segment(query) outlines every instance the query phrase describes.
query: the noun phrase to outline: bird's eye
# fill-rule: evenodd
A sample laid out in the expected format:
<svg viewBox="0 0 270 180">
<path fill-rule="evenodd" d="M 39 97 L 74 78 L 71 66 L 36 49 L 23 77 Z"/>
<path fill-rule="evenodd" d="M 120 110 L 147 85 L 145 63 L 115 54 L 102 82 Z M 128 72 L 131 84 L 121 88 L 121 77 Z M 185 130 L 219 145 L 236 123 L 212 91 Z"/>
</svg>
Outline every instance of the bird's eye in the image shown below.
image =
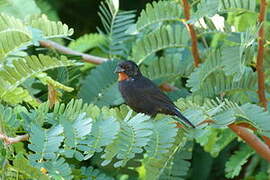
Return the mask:
<svg viewBox="0 0 270 180">
<path fill-rule="evenodd" d="M 125 69 L 128 70 L 130 69 L 130 66 L 125 66 Z"/>
</svg>

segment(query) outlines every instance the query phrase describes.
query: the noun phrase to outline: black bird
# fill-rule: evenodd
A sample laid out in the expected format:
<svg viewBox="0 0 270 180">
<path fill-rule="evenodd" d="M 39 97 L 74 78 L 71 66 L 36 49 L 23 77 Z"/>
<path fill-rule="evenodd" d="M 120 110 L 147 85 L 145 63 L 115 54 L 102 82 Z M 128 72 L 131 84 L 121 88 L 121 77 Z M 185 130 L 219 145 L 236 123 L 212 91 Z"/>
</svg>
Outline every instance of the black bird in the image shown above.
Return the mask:
<svg viewBox="0 0 270 180">
<path fill-rule="evenodd" d="M 126 104 L 132 108 L 136 112 L 140 113 L 144 113 L 148 115 L 154 116 L 159 113 L 176 116 L 195 129 L 195 126 L 184 116 L 183 116 L 179 110 L 169 98 L 149 79 L 143 76 L 138 66 L 132 61 L 122 61 L 118 63 L 114 73 L 118 73 L 119 77 L 118 79 L 119 83 L 119 89 Z"/>
</svg>

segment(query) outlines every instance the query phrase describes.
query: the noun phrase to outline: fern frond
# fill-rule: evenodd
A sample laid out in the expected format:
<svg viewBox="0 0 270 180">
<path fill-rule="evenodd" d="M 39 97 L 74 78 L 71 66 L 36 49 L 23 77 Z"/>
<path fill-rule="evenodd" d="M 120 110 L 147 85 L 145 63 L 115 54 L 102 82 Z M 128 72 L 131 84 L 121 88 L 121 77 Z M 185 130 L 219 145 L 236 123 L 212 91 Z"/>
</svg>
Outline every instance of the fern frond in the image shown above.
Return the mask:
<svg viewBox="0 0 270 180">
<path fill-rule="evenodd" d="M 76 51 L 81 52 L 86 52 L 91 49 L 94 48 L 101 46 L 105 44 L 106 40 L 104 36 L 104 35 L 94 33 L 92 34 L 86 34 L 73 41 L 70 42 L 68 46 L 70 48 Z"/>
<path fill-rule="evenodd" d="M 73 29 L 69 29 L 67 25 L 60 22 L 49 21 L 45 15 L 43 15 L 40 17 L 34 16 L 25 21 L 20 20 L 10 16 L 4 14 L 0 14 L 0 50 L 1 48 L 0 55 L 0 62 L 5 57 L 12 53 L 28 46 L 32 44 L 38 44 L 39 40 L 58 37 L 65 37 L 69 36 L 73 34 Z"/>
<path fill-rule="evenodd" d="M 14 89 L 24 82 L 28 78 L 37 74 L 44 71 L 58 67 L 69 66 L 76 65 L 75 61 L 71 61 L 69 60 L 64 56 L 61 57 L 60 60 L 56 58 L 52 58 L 48 56 L 41 55 L 37 56 L 29 56 L 22 59 L 18 59 L 13 61 L 11 65 L 4 65 L 0 70 L 0 76 L 1 74 L 0 81 L 0 97 L 2 98 L 5 94 Z"/>
<path fill-rule="evenodd" d="M 59 125 L 52 128 L 48 130 L 44 129 L 43 129 L 37 125 L 33 124 L 31 127 L 30 133 L 30 137 L 29 141 L 32 143 L 28 145 L 29 149 L 33 151 L 35 153 L 31 155 L 29 155 L 29 158 L 33 164 L 35 164 L 43 160 L 46 160 L 55 159 L 57 156 L 56 152 L 59 151 L 59 147 L 64 138 L 61 134 L 63 133 L 63 127 Z"/>
<path fill-rule="evenodd" d="M 0 126 L 2 133 L 4 133 L 8 136 L 15 136 L 17 128 L 18 128 L 23 124 L 17 118 L 17 114 L 15 110 L 16 109 L 9 108 L 11 107 L 6 107 L 1 104 L 0 105 Z M 21 112 L 22 110 L 21 111 L 17 110 L 17 112 Z M 23 107 L 17 107 L 18 109 Z"/>
<path fill-rule="evenodd" d="M 146 6 L 146 7 L 141 13 L 136 24 L 136 26 L 138 31 L 143 31 L 150 26 L 156 24 L 173 21 L 180 21 L 180 19 L 182 15 L 182 9 L 179 5 L 179 3 L 172 1 L 163 1 L 155 2 L 155 0 L 152 4 L 148 3 Z"/>
<path fill-rule="evenodd" d="M 185 74 L 190 67 L 192 63 L 191 62 L 187 60 L 182 58 L 177 54 L 178 55 L 172 55 L 164 56 L 155 61 L 148 65 L 148 67 L 144 66 L 141 69 L 142 73 L 159 84 L 172 80 Z"/>
<path fill-rule="evenodd" d="M 248 11 L 255 12 L 256 6 L 256 2 L 252 0 L 201 0 L 197 7 L 198 10 L 192 15 L 192 21 L 195 20 L 196 20 L 202 17 L 210 17 L 219 12 L 220 13 L 239 10 L 244 11 Z"/>
<path fill-rule="evenodd" d="M 190 159 L 191 161 L 192 155 L 193 143 L 191 142 L 187 142 L 187 144 L 183 147 L 177 151 L 173 158 L 166 168 L 162 174 L 159 179 L 162 180 L 174 179 L 175 180 L 184 180 L 187 175 L 191 165 Z"/>
<path fill-rule="evenodd" d="M 148 137 L 152 134 L 151 127 L 152 129 L 152 124 L 149 120 L 150 117 L 142 114 L 138 114 L 130 119 L 131 113 L 130 115 L 131 111 L 130 112 L 126 117 L 124 121 L 120 122 L 121 131 L 120 132 L 117 137 L 113 142 L 113 143 L 108 146 L 105 149 L 105 153 L 101 156 L 104 160 L 102 163 L 103 167 L 104 166 L 110 163 L 115 156 L 117 161 L 117 162 L 114 163 L 114 167 L 124 167 L 129 160 L 135 157 L 135 154 L 144 152 L 143 151 L 142 147 L 146 146 L 151 137 Z"/>
<path fill-rule="evenodd" d="M 27 0 L 29 1 L 19 0 L 14 1 L 6 0 L 1 0 L 0 5 L 1 12 L 14 16 L 17 18 L 19 18 L 23 19 L 28 16 L 31 15 L 36 15 L 41 13 L 40 9 L 39 8 L 36 4 L 35 0 Z"/>
<path fill-rule="evenodd" d="M 189 39 L 188 37 L 188 33 L 185 26 L 182 24 L 177 24 L 179 25 L 171 26 L 163 26 L 157 30 L 153 32 L 146 35 L 146 36 L 141 39 L 137 41 L 133 47 L 133 52 L 132 56 L 135 61 L 139 64 L 143 62 L 147 57 L 156 52 L 160 50 L 168 48 L 181 47 L 186 47 Z"/>
<path fill-rule="evenodd" d="M 9 16 L 5 14 L 1 13 L 0 16 L 0 62 L 4 60 L 3 57 L 4 57 L 11 51 L 16 48 L 20 47 L 24 44 L 30 41 L 31 41 L 31 33 L 29 30 L 24 24 L 22 20 Z"/>
<path fill-rule="evenodd" d="M 113 72 L 116 66 L 117 62 L 118 61 L 109 61 L 100 65 L 89 74 L 84 81 L 79 93 L 79 95 L 84 101 L 88 103 L 92 103 L 98 106 L 104 106 L 117 105 L 122 104 L 123 100 L 117 86 L 117 75 Z"/>
<path fill-rule="evenodd" d="M 29 164 L 29 161 L 24 157 L 23 153 L 18 153 L 20 154 L 17 154 L 13 162 L 14 164 L 13 168 L 19 172 L 20 173 L 22 173 L 26 175 L 26 177 L 32 178 L 33 176 L 41 180 L 49 180 L 49 178 L 48 176 L 41 173 L 40 169 L 36 168 L 35 168 Z"/>
<path fill-rule="evenodd" d="M 217 95 L 231 95 L 236 92 L 256 91 L 256 87 L 257 81 L 256 74 L 249 69 L 246 69 L 243 75 L 239 81 L 233 81 L 234 77 L 232 76 L 226 76 L 223 71 L 217 71 L 209 76 L 207 78 L 204 83 L 205 84 L 202 84 L 200 89 L 194 92 L 195 94 L 199 94 L 208 97 L 213 97 Z"/>
<path fill-rule="evenodd" d="M 98 169 L 94 169 L 94 168 L 90 166 L 91 167 L 81 167 L 80 172 L 81 170 L 81 173 L 84 178 L 82 180 L 96 179 L 97 180 L 114 180 L 114 178 L 109 176 L 102 172 Z"/>
<path fill-rule="evenodd" d="M 72 28 L 70 30 L 67 25 L 59 21 L 57 22 L 48 20 L 47 16 L 45 15 L 41 15 L 40 17 L 34 16 L 33 16 L 26 20 L 26 25 L 30 26 L 41 31 L 43 36 L 47 39 L 52 38 L 60 38 L 67 37 L 72 35 L 74 31 Z"/>
<path fill-rule="evenodd" d="M 266 136 L 270 137 L 270 128 L 269 123 L 270 119 L 270 115 L 269 111 L 264 111 L 264 109 L 254 104 L 247 103 L 247 104 L 242 105 L 241 108 L 243 112 L 243 113 L 238 115 L 243 118 L 244 118 L 250 122 L 257 128 L 258 132 Z"/>
<path fill-rule="evenodd" d="M 175 148 L 175 145 L 174 145 L 177 134 L 177 129 L 176 129 L 174 124 L 171 123 L 173 119 L 163 118 L 165 119 L 158 120 L 154 122 L 153 123 L 153 134 L 149 137 L 151 138 L 149 142 L 146 146 L 145 148 L 146 152 L 145 159 L 143 160 L 143 164 L 145 168 L 145 178 L 148 179 L 157 179 L 157 177 L 163 172 L 161 172 L 166 166 L 172 155 L 173 157 L 173 152 Z"/>
<path fill-rule="evenodd" d="M 205 82 L 205 81 L 209 75 L 216 71 L 221 69 L 222 67 L 220 59 L 221 53 L 219 50 L 215 50 L 213 51 L 209 51 L 207 57 L 205 61 L 205 63 L 201 64 L 200 67 L 195 69 L 195 70 L 190 76 L 187 82 L 187 86 L 190 87 L 191 87 L 191 91 L 194 92 L 198 91 L 200 88 Z"/>
<path fill-rule="evenodd" d="M 256 1 L 250 0 L 222 0 L 218 3 L 220 3 L 220 9 L 223 10 L 229 11 L 230 10 L 243 10 L 255 12 L 256 6 Z"/>
<path fill-rule="evenodd" d="M 25 102 L 29 104 L 34 107 L 36 107 L 41 103 L 31 95 L 27 90 L 20 87 L 16 87 L 16 88 L 9 91 L 1 97 L 1 99 L 9 104 L 14 105 L 19 104 L 23 102 Z"/>
<path fill-rule="evenodd" d="M 50 85 L 54 87 L 55 88 L 57 88 L 68 92 L 72 92 L 74 89 L 74 88 L 66 86 L 54 80 L 49 76 L 46 73 L 42 72 L 43 73 L 39 73 L 36 75 L 34 76 L 37 78 L 45 85 Z"/>
<path fill-rule="evenodd" d="M 120 11 L 119 8 L 119 2 L 114 0 L 106 0 L 105 3 L 101 1 L 100 12 L 98 13 L 100 17 L 105 30 L 105 33 L 104 33 L 99 29 L 98 28 L 99 32 L 105 34 L 107 34 L 107 46 L 103 46 L 104 51 L 108 54 L 109 58 L 118 57 L 116 56 L 123 57 L 127 57 L 129 49 L 123 44 L 126 41 L 130 39 L 130 35 L 126 32 L 130 26 L 132 24 L 135 22 L 134 17 L 135 19 L 135 15 L 134 11 Z"/>
<path fill-rule="evenodd" d="M 56 179 L 63 179 L 72 180 L 73 178 L 71 168 L 67 162 L 66 162 L 64 158 L 56 158 L 54 159 L 40 164 L 48 171 L 48 174 Z"/>
<path fill-rule="evenodd" d="M 197 138 L 196 136 L 196 141 L 202 146 L 203 146 L 205 151 L 210 153 L 212 157 L 217 157 L 222 150 L 237 137 L 236 136 L 230 129 L 219 129 L 211 128 L 207 128 L 203 130 L 202 130 L 199 136 Z"/>
<path fill-rule="evenodd" d="M 64 150 L 63 154 L 68 158 L 70 158 L 74 156 L 77 160 L 82 161 L 84 158 L 83 154 L 79 151 L 85 151 L 85 147 L 84 147 L 82 142 L 81 141 L 85 139 L 88 134 L 90 134 L 92 127 L 92 119 L 87 117 L 85 113 L 81 113 L 83 114 L 79 114 L 77 118 L 73 121 L 74 120 L 69 118 L 71 117 L 64 116 L 60 116 L 60 122 L 64 129 L 65 140 L 64 143 Z"/>
<path fill-rule="evenodd" d="M 225 167 L 226 177 L 229 178 L 233 178 L 239 174 L 241 170 L 243 165 L 247 162 L 248 158 L 253 154 L 254 154 L 254 152 L 250 147 L 246 145 L 242 145 L 240 150 L 236 151 L 230 158 L 229 161 L 226 162 L 226 169 Z"/>
<path fill-rule="evenodd" d="M 100 117 L 93 124 L 91 134 L 86 139 L 81 141 L 83 145 L 81 150 L 84 150 L 86 155 L 83 159 L 88 159 L 93 156 L 94 152 L 102 152 L 103 148 L 107 146 L 112 143 L 118 133 L 119 133 L 120 127 L 119 121 L 118 123 L 115 118 L 111 117 L 110 118 L 106 118 Z"/>
</svg>

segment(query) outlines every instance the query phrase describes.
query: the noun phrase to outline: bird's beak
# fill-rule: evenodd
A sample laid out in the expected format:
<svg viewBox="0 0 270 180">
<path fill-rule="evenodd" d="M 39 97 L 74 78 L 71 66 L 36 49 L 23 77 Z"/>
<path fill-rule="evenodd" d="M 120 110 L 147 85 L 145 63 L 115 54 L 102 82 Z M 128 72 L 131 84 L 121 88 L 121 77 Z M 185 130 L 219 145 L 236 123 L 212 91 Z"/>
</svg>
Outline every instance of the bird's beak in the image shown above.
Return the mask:
<svg viewBox="0 0 270 180">
<path fill-rule="evenodd" d="M 118 73 L 126 71 L 124 69 L 118 66 L 117 66 L 114 72 L 114 73 Z"/>
</svg>

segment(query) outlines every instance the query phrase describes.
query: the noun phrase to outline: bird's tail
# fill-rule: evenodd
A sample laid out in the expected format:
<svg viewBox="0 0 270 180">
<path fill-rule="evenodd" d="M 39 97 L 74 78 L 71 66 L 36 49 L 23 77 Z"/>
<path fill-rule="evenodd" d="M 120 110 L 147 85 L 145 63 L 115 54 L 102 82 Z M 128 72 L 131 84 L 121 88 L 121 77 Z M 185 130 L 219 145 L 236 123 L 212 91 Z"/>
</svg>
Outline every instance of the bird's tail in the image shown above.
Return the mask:
<svg viewBox="0 0 270 180">
<path fill-rule="evenodd" d="M 186 123 L 193 128 L 195 128 L 195 126 L 183 115 L 182 114 L 176 107 L 175 109 L 175 115 L 185 122 Z"/>
</svg>

